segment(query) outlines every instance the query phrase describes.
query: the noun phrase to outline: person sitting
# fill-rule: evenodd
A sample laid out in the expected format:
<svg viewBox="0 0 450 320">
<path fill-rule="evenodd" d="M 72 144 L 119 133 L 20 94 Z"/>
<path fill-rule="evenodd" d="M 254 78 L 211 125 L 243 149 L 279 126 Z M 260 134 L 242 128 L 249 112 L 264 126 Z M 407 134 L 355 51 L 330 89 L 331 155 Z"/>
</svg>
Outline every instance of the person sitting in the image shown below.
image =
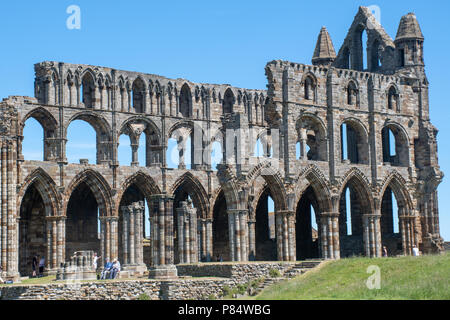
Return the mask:
<svg viewBox="0 0 450 320">
<path fill-rule="evenodd" d="M 106 264 L 105 262 L 104 268 L 101 274 L 101 280 L 105 280 L 105 279 L 109 278 L 110 275 L 113 267 L 113 265 L 110 261 L 109 258 L 106 258 Z"/>
<path fill-rule="evenodd" d="M 119 276 L 117 275 L 120 273 L 120 269 L 121 269 L 120 263 L 117 258 L 115 258 L 113 264 L 112 268 L 111 277 L 110 279 L 114 279 Z"/>
</svg>

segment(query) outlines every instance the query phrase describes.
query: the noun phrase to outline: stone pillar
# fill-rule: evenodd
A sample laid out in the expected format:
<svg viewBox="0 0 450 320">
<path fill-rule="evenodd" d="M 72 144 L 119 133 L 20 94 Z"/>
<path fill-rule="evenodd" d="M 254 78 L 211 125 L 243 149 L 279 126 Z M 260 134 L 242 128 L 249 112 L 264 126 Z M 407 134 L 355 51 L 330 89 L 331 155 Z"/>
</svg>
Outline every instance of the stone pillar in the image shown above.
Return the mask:
<svg viewBox="0 0 450 320">
<path fill-rule="evenodd" d="M 59 255 L 61 239 L 60 229 L 61 227 L 60 223 L 61 217 L 55 216 L 47 216 L 46 219 L 47 248 L 47 253 L 45 258 L 46 260 L 46 269 L 49 274 L 56 273 L 56 270 L 59 266 L 62 261 Z"/>
<path fill-rule="evenodd" d="M 249 260 L 251 261 L 255 261 L 256 259 L 256 239 L 255 228 L 256 220 L 254 219 L 249 219 L 248 222 L 248 227 L 249 233 L 248 231 L 249 243 Z"/>
<path fill-rule="evenodd" d="M 8 137 L 3 137 L 2 134 L 7 134 L 4 132 L 0 134 L 0 144 L 1 148 L 0 163 L 1 170 L 0 209 L 0 238 L 1 264 L 4 274 L 4 279 L 16 281 L 19 277 L 18 266 L 18 239 L 19 223 L 16 214 L 16 190 L 17 168 L 17 139 L 13 140 Z M 2 121 L 9 117 L 8 110 L 1 109 L 3 119 L 0 119 L 0 126 L 6 131 L 14 129 L 3 126 Z"/>
<path fill-rule="evenodd" d="M 57 267 L 60 267 L 61 264 L 65 262 L 65 239 L 66 231 L 65 233 L 66 227 L 66 217 L 62 216 L 59 216 L 57 222 Z"/>
<path fill-rule="evenodd" d="M 204 261 L 208 262 L 212 261 L 212 242 L 213 237 L 212 232 L 212 219 L 197 219 L 198 223 L 198 229 L 200 232 L 200 238 L 198 241 L 199 261 Z"/>
<path fill-rule="evenodd" d="M 231 258 L 232 261 L 248 261 L 248 224 L 247 220 L 248 214 L 248 210 L 228 210 L 228 214 L 230 242 Z"/>
<path fill-rule="evenodd" d="M 157 195 L 152 195 L 150 202 L 150 224 L 152 229 L 151 236 L 151 243 L 152 255 L 151 259 L 152 263 L 149 274 L 149 278 L 165 279 L 176 278 L 177 276 L 177 270 L 174 264 L 173 239 L 173 198 L 165 194 L 161 194 Z"/>
<path fill-rule="evenodd" d="M 338 221 L 339 217 L 339 213 L 333 212 L 320 213 L 320 229 L 321 249 L 322 259 L 339 259 L 340 257 L 339 230 L 339 223 Z"/>
<path fill-rule="evenodd" d="M 122 217 L 122 239 L 123 261 L 123 270 L 128 271 L 133 274 L 137 273 L 141 274 L 146 271 L 146 267 L 143 261 L 143 235 L 142 231 L 143 227 L 143 213 L 145 209 L 144 201 L 139 201 L 127 206 L 121 207 Z"/>
<path fill-rule="evenodd" d="M 177 213 L 178 225 L 178 247 L 179 259 L 180 263 L 198 263 L 198 249 L 197 226 L 197 209 L 193 208 L 190 201 L 184 201 L 180 203 L 180 207 L 176 209 Z"/>
<path fill-rule="evenodd" d="M 308 160 L 307 155 L 306 146 L 307 148 L 307 134 L 306 129 L 302 128 L 300 130 L 300 141 L 301 155 L 301 159 L 304 160 Z"/>
<path fill-rule="evenodd" d="M 409 215 L 405 208 L 399 208 L 399 216 L 400 232 L 402 236 L 402 246 L 404 255 L 412 255 L 412 248 L 417 245 L 416 241 L 415 230 L 416 217 L 413 215 Z"/>
<path fill-rule="evenodd" d="M 185 160 L 186 142 L 184 139 L 184 137 L 180 135 L 180 136 L 178 139 L 177 147 L 179 154 L 179 160 L 178 169 L 182 169 L 180 170 L 186 169 Z"/>
<path fill-rule="evenodd" d="M 213 235 L 212 220 L 213 219 L 210 218 L 206 219 L 206 260 L 207 262 L 211 262 L 212 261 L 213 251 Z"/>
<path fill-rule="evenodd" d="M 381 214 L 363 214 L 363 227 L 364 243 L 365 253 L 367 257 L 382 257 L 381 231 L 380 222 Z"/>
<path fill-rule="evenodd" d="M 295 213 L 292 211 L 278 211 L 275 213 L 276 225 L 277 251 L 277 256 L 279 261 L 296 261 L 295 248 Z"/>
<path fill-rule="evenodd" d="M 131 165 L 132 167 L 136 167 L 139 166 L 138 152 L 139 146 L 139 141 L 136 142 L 131 144 Z"/>
</svg>

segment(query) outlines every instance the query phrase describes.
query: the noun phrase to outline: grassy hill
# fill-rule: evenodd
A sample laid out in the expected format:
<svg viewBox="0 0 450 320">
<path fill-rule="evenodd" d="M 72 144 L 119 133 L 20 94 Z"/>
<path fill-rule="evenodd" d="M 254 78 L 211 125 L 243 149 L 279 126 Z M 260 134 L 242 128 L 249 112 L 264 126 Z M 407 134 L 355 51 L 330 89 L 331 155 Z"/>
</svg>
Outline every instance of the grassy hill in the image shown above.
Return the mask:
<svg viewBox="0 0 450 320">
<path fill-rule="evenodd" d="M 316 269 L 289 281 L 283 281 L 266 289 L 254 298 L 260 300 L 268 299 L 273 300 L 294 300 L 339 299 L 351 300 L 360 299 L 368 300 L 399 299 L 417 300 L 432 299 L 441 299 L 450 300 L 450 252 L 443 255 L 414 257 L 382 258 L 371 259 L 367 258 L 352 258 L 326 262 Z M 367 268 L 372 265 L 379 266 L 381 276 L 380 289 L 368 289 L 366 282 L 373 273 L 367 273 Z"/>
</svg>

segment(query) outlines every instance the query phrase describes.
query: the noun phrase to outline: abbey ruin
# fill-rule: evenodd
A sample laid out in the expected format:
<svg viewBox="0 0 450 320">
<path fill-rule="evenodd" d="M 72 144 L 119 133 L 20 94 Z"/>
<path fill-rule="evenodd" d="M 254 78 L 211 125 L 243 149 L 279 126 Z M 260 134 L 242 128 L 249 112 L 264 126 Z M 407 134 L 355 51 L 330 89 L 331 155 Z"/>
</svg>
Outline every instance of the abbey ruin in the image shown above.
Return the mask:
<svg viewBox="0 0 450 320">
<path fill-rule="evenodd" d="M 45 61 L 35 65 L 35 97 L 10 96 L 0 103 L 1 174 L 0 238 L 2 278 L 15 279 L 30 274 L 32 255 L 45 255 L 48 273 L 53 273 L 77 251 L 96 250 L 102 258 L 118 258 L 125 270 L 139 275 L 149 269 L 150 278 L 176 277 L 175 265 L 214 261 L 292 261 L 314 258 L 337 259 L 355 255 L 379 257 L 385 245 L 391 254 L 410 254 L 416 245 L 424 254 L 441 251 L 437 188 L 443 177 L 438 164 L 436 135 L 438 130 L 430 123 L 428 89 L 424 60 L 424 38 L 414 13 L 402 16 L 395 41 L 388 35 L 367 8 L 360 7 L 338 54 L 326 29 L 321 29 L 310 65 L 277 60 L 266 64 L 267 90 L 248 90 L 225 85 L 208 84 L 95 66 Z M 75 120 L 87 121 L 96 131 L 96 164 L 80 159 L 80 163 L 68 163 L 66 156 L 67 128 Z M 22 146 L 25 121 L 35 118 L 44 130 L 44 161 L 24 160 Z M 133 161 L 129 167 L 118 162 L 118 141 L 122 134 L 129 136 Z M 168 139 L 176 139 L 178 146 L 178 168 L 167 167 Z M 214 169 L 211 159 L 213 143 L 219 144 L 223 155 L 221 163 Z M 274 201 L 274 221 L 269 223 L 268 197 Z M 262 143 L 264 156 L 254 153 L 256 143 Z M 146 159 L 138 159 L 138 148 L 145 148 Z M 144 227 L 147 218 L 151 222 L 149 235 Z M 312 220 L 317 221 L 317 233 L 312 228 Z M 185 159 L 189 147 L 192 159 Z M 363 31 L 367 36 L 367 43 L 363 44 Z M 138 143 L 145 134 L 145 145 Z"/>
</svg>

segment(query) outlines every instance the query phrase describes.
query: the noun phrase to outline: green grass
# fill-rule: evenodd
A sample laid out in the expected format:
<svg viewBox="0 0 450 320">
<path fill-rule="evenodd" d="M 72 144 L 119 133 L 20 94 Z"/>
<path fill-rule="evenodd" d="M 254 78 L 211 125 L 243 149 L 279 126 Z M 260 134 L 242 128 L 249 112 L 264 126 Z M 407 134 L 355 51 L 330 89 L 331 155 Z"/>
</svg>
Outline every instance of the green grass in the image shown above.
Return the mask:
<svg viewBox="0 0 450 320">
<path fill-rule="evenodd" d="M 376 300 L 394 299 L 399 300 L 425 300 L 429 299 L 436 300 L 441 299 L 450 300 L 450 253 L 445 254 L 415 257 L 381 258 L 374 259 L 364 258 L 352 258 L 335 261 L 327 262 L 317 270 L 311 271 L 294 279 L 276 284 L 266 289 L 254 298 L 260 300 L 311 300 L 315 299 Z M 367 289 L 366 282 L 372 273 L 367 273 L 367 268 L 372 265 L 380 267 L 381 280 L 380 289 Z"/>
</svg>

